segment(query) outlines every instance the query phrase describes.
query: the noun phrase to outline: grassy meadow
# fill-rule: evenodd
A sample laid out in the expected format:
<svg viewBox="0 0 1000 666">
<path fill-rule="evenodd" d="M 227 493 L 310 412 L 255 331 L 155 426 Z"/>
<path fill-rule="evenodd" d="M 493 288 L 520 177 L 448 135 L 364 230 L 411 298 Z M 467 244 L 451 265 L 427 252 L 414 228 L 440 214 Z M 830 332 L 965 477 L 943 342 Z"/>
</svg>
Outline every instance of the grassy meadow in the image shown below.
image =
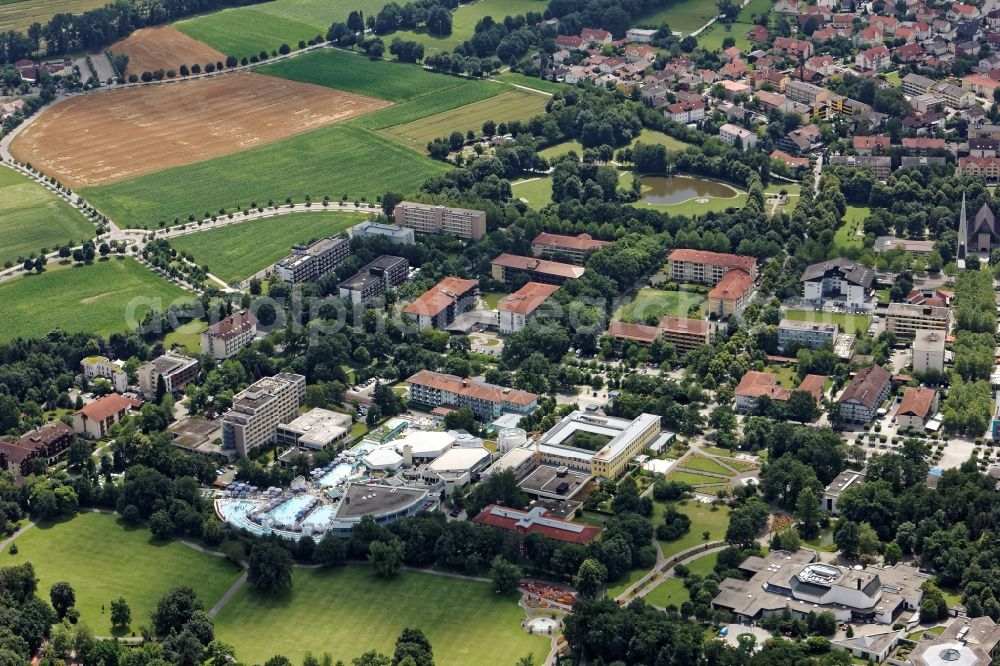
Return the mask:
<svg viewBox="0 0 1000 666">
<path fill-rule="evenodd" d="M 688 516 L 692 520 L 690 530 L 677 541 L 659 541 L 664 557 L 668 558 L 689 548 L 702 544 L 723 539 L 728 526 L 730 510 L 728 506 L 714 506 L 694 500 L 688 500 L 675 505 L 676 510 Z M 653 524 L 658 526 L 661 522 L 665 505 L 657 502 L 654 506 Z M 704 531 L 710 532 L 707 540 L 703 536 Z M 699 477 L 710 482 L 711 477 Z"/>
<path fill-rule="evenodd" d="M 540 209 L 552 202 L 552 189 L 551 178 L 547 177 L 536 177 L 512 182 L 511 187 L 513 195 L 527 201 L 529 205 L 536 209 Z"/>
<path fill-rule="evenodd" d="M 651 288 L 642 288 L 634 299 L 621 307 L 615 314 L 615 319 L 629 323 L 645 324 L 649 317 L 654 317 L 657 321 L 666 315 L 689 317 L 690 308 L 701 306 L 706 300 L 705 295 L 683 291 L 667 291 Z"/>
<path fill-rule="evenodd" d="M 668 24 L 671 30 L 686 35 L 700 28 L 717 14 L 717 4 L 703 0 L 669 0 L 660 7 L 638 18 L 636 25 L 648 25 L 659 26 L 663 24 Z"/>
<path fill-rule="evenodd" d="M 25 31 L 32 23 L 38 22 L 44 25 L 57 13 L 80 13 L 106 5 L 108 0 L 7 0 L 0 3 L 0 30 L 4 31 L 15 30 Z"/>
<path fill-rule="evenodd" d="M 816 312 L 812 310 L 788 310 L 783 313 L 784 317 L 792 320 L 822 323 L 833 323 L 839 326 L 842 333 L 853 334 L 857 331 L 861 331 L 862 335 L 866 335 L 871 320 L 869 316 L 843 313 L 823 312 Z"/>
<path fill-rule="evenodd" d="M 387 44 L 394 38 L 417 41 L 425 46 L 425 55 L 429 56 L 442 51 L 450 51 L 475 35 L 475 25 L 486 16 L 490 16 L 498 23 L 508 16 L 522 15 L 532 11 L 542 14 L 548 5 L 544 0 L 478 0 L 480 1 L 460 6 L 453 12 L 453 23 L 451 35 L 441 37 L 428 34 L 423 30 L 412 31 L 408 30 L 398 31 L 388 36 L 385 40 Z"/>
</svg>

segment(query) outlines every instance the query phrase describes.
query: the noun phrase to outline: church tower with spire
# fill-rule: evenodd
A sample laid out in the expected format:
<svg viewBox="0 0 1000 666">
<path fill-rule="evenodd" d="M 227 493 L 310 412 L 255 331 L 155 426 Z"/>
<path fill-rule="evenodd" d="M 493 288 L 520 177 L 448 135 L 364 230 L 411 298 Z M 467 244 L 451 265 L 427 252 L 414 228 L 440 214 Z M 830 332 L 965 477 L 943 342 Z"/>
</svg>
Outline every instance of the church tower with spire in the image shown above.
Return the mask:
<svg viewBox="0 0 1000 666">
<path fill-rule="evenodd" d="M 965 260 L 967 253 L 967 244 L 968 234 L 966 204 L 966 196 L 963 191 L 963 195 L 960 213 L 956 253 L 956 260 Z"/>
</svg>

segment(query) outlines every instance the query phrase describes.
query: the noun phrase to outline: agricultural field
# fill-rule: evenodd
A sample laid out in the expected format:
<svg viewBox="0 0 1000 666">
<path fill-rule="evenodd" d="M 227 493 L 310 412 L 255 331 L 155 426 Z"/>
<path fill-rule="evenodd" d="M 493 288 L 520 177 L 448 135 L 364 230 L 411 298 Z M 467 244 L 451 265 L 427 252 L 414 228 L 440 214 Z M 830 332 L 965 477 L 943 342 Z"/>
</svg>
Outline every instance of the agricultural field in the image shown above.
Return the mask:
<svg viewBox="0 0 1000 666">
<path fill-rule="evenodd" d="M 29 162 L 73 189 L 100 186 L 277 142 L 388 105 L 387 101 L 249 72 L 244 72 L 209 79 L 166 84 L 77 97 L 51 107 L 15 139 L 10 150 L 20 161 Z"/>
<path fill-rule="evenodd" d="M 668 24 L 671 30 L 686 35 L 700 28 L 718 13 L 715 4 L 701 0 L 669 0 L 663 6 L 637 19 L 636 25 L 647 25 L 658 26 L 662 24 Z"/>
<path fill-rule="evenodd" d="M 689 317 L 689 313 L 692 307 L 700 306 L 706 299 L 705 295 L 683 291 L 667 291 L 651 288 L 642 288 L 633 300 L 620 307 L 613 319 L 630 323 L 646 323 L 654 318 L 658 322 L 664 315 L 673 315 L 683 317 Z"/>
<path fill-rule="evenodd" d="M 71 241 L 75 244 L 95 235 L 95 226 L 77 210 L 42 186 L 11 169 L 0 167 L 0 265 L 39 252 L 43 248 L 50 249 Z"/>
<path fill-rule="evenodd" d="M 393 33 L 385 38 L 387 46 L 394 38 L 416 41 L 424 45 L 426 56 L 445 51 L 452 51 L 457 46 L 471 38 L 475 33 L 475 25 L 486 16 L 490 16 L 497 22 L 501 22 L 505 17 L 525 14 L 532 11 L 542 13 L 548 4 L 543 0 L 479 0 L 481 1 L 459 6 L 453 13 L 452 34 L 442 37 L 431 35 L 422 30 L 416 31 L 404 30 Z"/>
<path fill-rule="evenodd" d="M 718 541 L 723 539 L 728 526 L 730 510 L 728 506 L 716 506 L 693 500 L 689 500 L 675 505 L 676 510 L 688 516 L 692 520 L 690 530 L 677 541 L 659 541 L 664 557 L 668 558 L 686 549 L 713 541 Z M 663 512 L 665 505 L 658 502 L 654 505 L 653 523 L 658 526 L 662 521 Z M 710 532 L 707 540 L 702 536 L 704 531 Z"/>
<path fill-rule="evenodd" d="M 441 666 L 508 666 L 529 653 L 542 657 L 549 651 L 549 638 L 528 635 L 519 625 L 524 613 L 513 598 L 496 595 L 489 584 L 403 570 L 391 580 L 378 578 L 369 567 L 353 565 L 333 571 L 294 569 L 292 592 L 283 596 L 263 595 L 244 585 L 215 618 L 216 637 L 234 646 L 238 655 L 248 663 L 260 663 L 278 653 L 300 664 L 307 649 L 318 655 L 328 651 L 334 659 L 348 663 L 365 651 L 374 649 L 391 655 L 393 643 L 403 628 L 411 627 L 423 629 L 433 648 L 435 663 Z M 260 627 L 274 627 L 275 631 L 261 631 Z"/>
<path fill-rule="evenodd" d="M 502 82 L 531 88 L 543 92 L 554 94 L 567 89 L 569 85 L 553 81 L 544 80 L 537 77 L 526 76 L 517 72 L 507 71 L 492 77 L 495 79 Z"/>
<path fill-rule="evenodd" d="M 114 514 L 82 513 L 68 521 L 35 526 L 16 539 L 17 554 L 0 553 L 0 567 L 31 562 L 39 579 L 38 594 L 45 599 L 52 584 L 61 581 L 70 582 L 76 594 L 76 608 L 81 612 L 81 621 L 87 623 L 96 635 L 112 635 L 109 608 L 112 599 L 123 596 L 131 608 L 133 630 L 150 623 L 150 617 L 160 596 L 171 587 L 185 585 L 192 587 L 208 609 L 240 576 L 240 570 L 225 559 L 200 553 L 178 542 L 164 542 L 153 539 L 145 526 L 130 528 L 123 527 Z"/>
<path fill-rule="evenodd" d="M 152 306 L 164 311 L 174 300 L 190 298 L 188 294 L 178 287 L 164 280 L 132 259 L 116 257 L 81 267 L 50 263 L 45 272 L 17 278 L 0 284 L 0 343 L 18 337 L 40 337 L 58 328 L 68 332 L 88 332 L 103 335 L 129 330 L 129 323 L 138 324 Z"/>
<path fill-rule="evenodd" d="M 178 31 L 169 25 L 138 29 L 127 37 L 109 47 L 110 51 L 115 54 L 123 53 L 129 56 L 128 72 L 138 74 L 147 71 L 179 69 L 181 65 L 187 65 L 225 62 L 226 55 Z"/>
<path fill-rule="evenodd" d="M 552 202 L 552 191 L 551 178 L 547 177 L 536 177 L 512 182 L 511 187 L 513 195 L 527 201 L 530 206 L 536 209 L 540 209 Z"/>
<path fill-rule="evenodd" d="M 453 131 L 465 132 L 469 130 L 479 131 L 486 120 L 498 121 L 525 120 L 544 112 L 547 96 L 537 93 L 513 89 L 485 100 L 426 117 L 409 123 L 393 126 L 378 132 L 383 136 L 419 151 L 425 151 L 427 143 L 438 137 L 446 137 Z"/>
<path fill-rule="evenodd" d="M 792 320 L 827 323 L 836 323 L 844 333 L 853 334 L 859 330 L 865 335 L 871 322 L 870 316 L 828 312 L 818 312 L 811 310 L 788 310 L 783 313 L 784 317 Z"/>
<path fill-rule="evenodd" d="M 444 165 L 348 123 L 333 125 L 254 149 L 105 186 L 87 189 L 83 193 L 93 205 L 119 223 L 131 227 L 156 227 L 159 221 L 170 221 L 224 208 L 230 210 L 244 207 L 255 201 L 263 205 L 269 198 L 279 203 L 290 197 L 301 203 L 308 193 L 317 202 L 327 195 L 336 200 L 345 194 L 351 202 L 364 197 L 372 201 L 388 190 L 407 192 L 415 191 L 426 179 L 447 169 Z"/>
<path fill-rule="evenodd" d="M 178 251 L 188 253 L 200 265 L 207 265 L 212 273 L 229 283 L 237 282 L 250 276 L 288 255 L 292 245 L 335 235 L 367 218 L 369 214 L 325 211 L 293 213 L 234 224 L 183 235 L 170 239 L 170 245 Z"/>
<path fill-rule="evenodd" d="M 106 5 L 108 0 L 20 0 L 0 3 L 0 31 L 18 30 L 25 31 L 33 22 L 38 22 L 44 25 L 57 13 L 80 13 Z"/>
</svg>

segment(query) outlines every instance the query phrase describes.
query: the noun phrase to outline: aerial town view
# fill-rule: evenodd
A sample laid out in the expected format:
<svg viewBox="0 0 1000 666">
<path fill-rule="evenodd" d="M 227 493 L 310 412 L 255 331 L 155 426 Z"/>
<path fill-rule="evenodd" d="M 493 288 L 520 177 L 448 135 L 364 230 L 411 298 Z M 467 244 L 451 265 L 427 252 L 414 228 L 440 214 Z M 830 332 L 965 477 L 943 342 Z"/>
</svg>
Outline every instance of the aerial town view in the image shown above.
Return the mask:
<svg viewBox="0 0 1000 666">
<path fill-rule="evenodd" d="M 988 666 L 1000 654 L 1000 0 L 0 0 L 0 666 Z"/>
</svg>

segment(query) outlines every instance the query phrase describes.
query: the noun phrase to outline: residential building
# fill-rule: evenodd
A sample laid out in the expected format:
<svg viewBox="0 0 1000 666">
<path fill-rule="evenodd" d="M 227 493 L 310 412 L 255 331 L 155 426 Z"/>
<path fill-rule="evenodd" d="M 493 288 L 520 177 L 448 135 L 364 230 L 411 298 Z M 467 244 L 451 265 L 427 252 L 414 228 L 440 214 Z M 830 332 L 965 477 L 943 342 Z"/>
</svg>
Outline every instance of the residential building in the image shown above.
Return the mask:
<svg viewBox="0 0 1000 666">
<path fill-rule="evenodd" d="M 860 68 L 866 70 L 881 71 L 887 68 L 891 63 L 891 55 L 885 45 L 880 45 L 867 49 L 858 53 L 855 59 L 855 64 Z"/>
<path fill-rule="evenodd" d="M 353 276 L 342 282 L 338 286 L 340 297 L 349 301 L 354 304 L 370 305 L 388 290 L 396 287 L 406 281 L 409 273 L 409 264 L 405 258 L 396 256 L 383 255 L 365 266 Z"/>
<path fill-rule="evenodd" d="M 931 372 L 943 373 L 945 357 L 945 335 L 942 331 L 921 329 L 915 332 L 912 347 L 912 363 L 913 373 L 922 375 Z"/>
<path fill-rule="evenodd" d="M 521 534 L 540 534 L 556 541 L 585 545 L 597 538 L 601 532 L 601 528 L 562 520 L 549 516 L 547 510 L 541 506 L 534 506 L 527 512 L 491 504 L 478 513 L 472 520 L 474 524 L 485 525 Z"/>
<path fill-rule="evenodd" d="M 936 412 L 938 405 L 938 397 L 937 392 L 929 388 L 918 388 L 908 387 L 904 391 L 900 405 L 896 415 L 896 419 L 900 429 L 922 430 L 928 419 Z"/>
<path fill-rule="evenodd" d="M 103 378 L 110 379 L 116 392 L 123 393 L 128 390 L 128 379 L 127 374 L 124 370 L 124 361 L 117 360 L 113 361 L 103 356 L 92 356 L 81 359 L 81 370 L 84 376 L 90 378 Z"/>
<path fill-rule="evenodd" d="M 100 439 L 106 437 L 111 426 L 117 423 L 131 411 L 141 407 L 142 401 L 123 397 L 117 393 L 112 393 L 106 396 L 101 397 L 86 405 L 74 414 L 74 429 L 77 434 L 94 439 Z"/>
<path fill-rule="evenodd" d="M 440 281 L 437 285 L 429 289 L 403 309 L 403 314 L 417 325 L 418 329 L 422 331 L 428 328 L 443 330 L 454 321 L 457 316 L 474 309 L 479 295 L 479 281 L 449 276 Z"/>
<path fill-rule="evenodd" d="M 189 383 L 198 377 L 198 364 L 197 360 L 171 352 L 169 352 L 141 366 L 138 370 L 138 377 L 140 390 L 147 398 L 156 397 L 160 378 L 162 378 L 166 393 L 176 393 L 180 391 Z"/>
<path fill-rule="evenodd" d="M 324 276 L 332 271 L 351 254 L 350 242 L 345 237 L 332 237 L 318 240 L 306 246 L 302 245 L 293 245 L 291 254 L 275 264 L 276 271 L 281 280 L 287 283 L 310 282 Z"/>
<path fill-rule="evenodd" d="M 350 229 L 350 235 L 357 238 L 368 239 L 380 237 L 387 238 L 394 243 L 404 245 L 411 245 L 415 243 L 415 233 L 413 229 L 392 224 L 383 224 L 370 221 L 365 221 Z"/>
<path fill-rule="evenodd" d="M 558 290 L 559 286 L 533 282 L 529 282 L 525 286 L 501 300 L 498 307 L 499 313 L 499 330 L 501 334 L 509 334 L 518 332 L 524 329 L 537 312 L 539 307 L 553 294 Z"/>
<path fill-rule="evenodd" d="M 570 279 L 578 279 L 584 274 L 584 267 L 553 261 L 504 253 L 494 259 L 491 263 L 491 271 L 493 278 L 509 284 L 518 276 L 523 274 L 527 276 L 530 281 L 560 285 Z"/>
<path fill-rule="evenodd" d="M 727 272 L 708 294 L 707 307 L 707 313 L 721 320 L 731 317 L 740 317 L 753 298 L 755 281 L 748 272 L 741 269 L 735 269 Z"/>
<path fill-rule="evenodd" d="M 781 351 L 786 354 L 791 348 L 807 347 L 814 350 L 826 347 L 831 349 L 839 333 L 839 325 L 832 323 L 828 323 L 781 319 L 778 328 L 778 344 Z"/>
<path fill-rule="evenodd" d="M 7 437 L 0 437 L 0 471 L 9 471 L 16 477 L 28 476 L 32 473 L 33 461 L 43 460 L 46 466 L 52 465 L 72 444 L 75 438 L 74 430 L 61 421 L 53 421 L 30 431 L 17 438 Z"/>
<path fill-rule="evenodd" d="M 841 473 L 826 487 L 821 503 L 823 509 L 833 517 L 839 514 L 838 502 L 842 494 L 851 487 L 856 487 L 866 482 L 866 470 L 855 471 L 853 470 L 846 470 Z"/>
<path fill-rule="evenodd" d="M 776 149 L 768 156 L 773 160 L 778 160 L 784 163 L 788 168 L 793 170 L 802 169 L 806 169 L 810 167 L 810 160 L 806 157 L 794 157 L 781 150 Z"/>
<path fill-rule="evenodd" d="M 478 419 L 485 421 L 493 420 L 505 412 L 528 414 L 536 409 L 539 395 L 531 393 L 447 374 L 423 370 L 408 378 L 409 389 L 409 397 L 412 401 L 432 407 L 447 406 L 456 408 L 469 407 Z"/>
<path fill-rule="evenodd" d="M 791 394 L 791 390 L 777 384 L 776 374 L 750 370 L 745 373 L 734 391 L 735 401 L 735 410 L 739 413 L 749 413 L 756 407 L 757 401 L 761 396 L 766 396 L 772 400 L 787 401 Z"/>
<path fill-rule="evenodd" d="M 917 643 L 906 659 L 914 666 L 945 666 L 949 664 L 961 664 L 961 666 L 986 666 L 995 663 L 1000 654 L 1000 627 L 988 615 L 974 618 L 960 617 L 950 623 L 940 635 Z"/>
<path fill-rule="evenodd" d="M 217 359 L 226 359 L 232 356 L 238 351 L 252 342 L 257 332 L 257 319 L 247 308 L 234 313 L 214 324 L 209 326 L 207 330 L 201 334 L 200 345 L 203 353 L 211 355 Z"/>
<path fill-rule="evenodd" d="M 836 166 L 842 166 L 850 168 L 868 169 L 872 172 L 875 178 L 881 181 L 885 181 L 891 175 L 892 169 L 892 164 L 891 157 L 887 156 L 864 156 L 842 155 L 834 155 L 829 158 L 829 164 Z"/>
<path fill-rule="evenodd" d="M 234 397 L 232 407 L 222 418 L 222 432 L 223 448 L 236 450 L 239 456 L 243 456 L 263 445 L 274 441 L 278 426 L 297 418 L 300 405 L 304 402 L 306 381 L 305 376 L 289 373 L 282 373 L 271 377 L 262 378 Z"/>
<path fill-rule="evenodd" d="M 692 319 L 674 316 L 664 316 L 660 321 L 659 326 L 660 334 L 664 341 L 674 346 L 679 356 L 699 347 L 710 344 L 710 325 L 708 321 L 700 319 Z"/>
<path fill-rule="evenodd" d="M 921 95 L 931 91 L 937 82 L 932 79 L 921 75 L 910 73 L 903 77 L 901 81 L 904 94 L 911 96 Z"/>
<path fill-rule="evenodd" d="M 901 140 L 903 148 L 915 154 L 919 155 L 926 154 L 930 151 L 943 151 L 947 149 L 947 144 L 946 139 L 929 137 L 906 137 Z"/>
<path fill-rule="evenodd" d="M 583 265 L 588 254 L 597 249 L 610 245 L 610 241 L 595 240 L 589 234 L 581 234 L 577 236 L 554 234 L 544 232 L 537 235 L 532 242 L 531 250 L 533 256 L 542 258 L 559 260 L 579 265 Z"/>
<path fill-rule="evenodd" d="M 784 93 L 788 98 L 798 102 L 813 105 L 819 105 L 828 103 L 833 94 L 828 90 L 819 86 L 795 79 L 791 79 L 785 87 Z"/>
<path fill-rule="evenodd" d="M 700 101 L 685 101 L 668 105 L 663 110 L 664 115 L 675 122 L 684 124 L 701 122 L 705 116 L 705 104 Z"/>
<path fill-rule="evenodd" d="M 877 411 L 889 396 L 891 385 L 891 377 L 888 371 L 877 365 L 872 365 L 857 372 L 838 400 L 841 419 L 846 422 L 863 424 L 871 422 L 874 418 Z"/>
<path fill-rule="evenodd" d="M 626 38 L 629 42 L 646 43 L 652 41 L 657 31 L 652 29 L 631 28 L 626 33 Z"/>
<path fill-rule="evenodd" d="M 279 445 L 296 447 L 316 451 L 321 450 L 348 438 L 353 424 L 351 415 L 320 408 L 314 408 L 286 423 L 278 423 L 275 433 L 276 440 Z"/>
<path fill-rule="evenodd" d="M 810 41 L 784 37 L 778 37 L 773 40 L 772 45 L 775 52 L 787 56 L 796 60 L 812 58 L 815 49 Z"/>
<path fill-rule="evenodd" d="M 848 308 L 861 308 L 867 303 L 875 278 L 874 270 L 844 258 L 837 258 L 808 266 L 800 279 L 804 289 L 804 298 L 817 304 L 827 300 L 842 301 Z"/>
<path fill-rule="evenodd" d="M 967 156 L 958 158 L 958 165 L 956 171 L 956 176 L 968 176 L 974 178 L 980 178 L 992 182 L 1000 181 L 1000 158 L 996 157 L 978 157 Z"/>
<path fill-rule="evenodd" d="M 767 43 L 770 42 L 770 34 L 765 26 L 756 25 L 746 32 L 745 36 L 748 41 L 753 42 Z"/>
<path fill-rule="evenodd" d="M 919 330 L 938 331 L 943 335 L 947 333 L 950 321 L 950 310 L 946 307 L 920 305 L 904 303 L 890 303 L 886 310 L 886 330 L 892 332 L 899 338 L 913 339 Z"/>
<path fill-rule="evenodd" d="M 672 251 L 668 256 L 668 268 L 671 279 L 682 282 L 690 282 L 714 285 L 718 284 L 730 270 L 739 269 L 750 275 L 755 280 L 757 276 L 757 260 L 753 257 L 680 248 Z"/>
<path fill-rule="evenodd" d="M 862 136 L 857 135 L 853 137 L 853 148 L 859 155 L 866 156 L 874 154 L 881 154 L 885 152 L 889 149 L 891 141 L 890 137 L 884 135 Z"/>
<path fill-rule="evenodd" d="M 486 215 L 483 211 L 403 201 L 395 206 L 393 213 L 396 224 L 414 229 L 417 233 L 448 233 L 464 239 L 479 240 L 486 234 Z"/>
<path fill-rule="evenodd" d="M 584 44 L 591 48 L 598 47 L 611 44 L 612 40 L 612 34 L 602 29 L 594 28 L 583 28 L 580 33 L 580 37 Z"/>
<path fill-rule="evenodd" d="M 730 123 L 725 123 L 719 129 L 719 139 L 724 142 L 745 151 L 755 147 L 757 138 L 756 134 L 746 129 Z"/>
</svg>

